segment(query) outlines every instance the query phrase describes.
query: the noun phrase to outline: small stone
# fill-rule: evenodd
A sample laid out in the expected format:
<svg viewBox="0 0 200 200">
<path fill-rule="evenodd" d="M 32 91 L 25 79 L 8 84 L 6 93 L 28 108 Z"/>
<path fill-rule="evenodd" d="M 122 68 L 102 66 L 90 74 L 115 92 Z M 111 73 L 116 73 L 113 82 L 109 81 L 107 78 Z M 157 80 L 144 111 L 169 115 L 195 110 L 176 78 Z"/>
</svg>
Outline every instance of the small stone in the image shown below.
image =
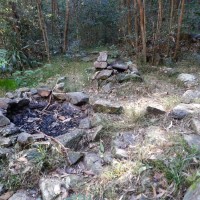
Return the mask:
<svg viewBox="0 0 200 200">
<path fill-rule="evenodd" d="M 128 65 L 128 68 L 131 72 L 132 73 L 140 76 L 141 75 L 138 70 L 136 65 L 135 64 L 132 64 Z"/>
<path fill-rule="evenodd" d="M 191 126 L 193 130 L 194 130 L 196 134 L 200 135 L 200 120 L 196 119 L 193 118 L 191 121 Z"/>
<path fill-rule="evenodd" d="M 113 153 L 115 158 L 121 159 L 124 158 L 128 158 L 128 152 L 126 150 L 118 148 L 115 146 L 113 149 Z"/>
<path fill-rule="evenodd" d="M 17 141 L 19 145 L 24 147 L 25 146 L 29 145 L 33 142 L 33 138 L 32 135 L 29 134 L 25 132 L 21 133 L 18 135 Z"/>
<path fill-rule="evenodd" d="M 30 197 L 25 190 L 20 190 L 18 191 L 13 195 L 8 199 L 10 200 L 34 200 L 34 198 Z"/>
<path fill-rule="evenodd" d="M 119 105 L 109 102 L 111 101 L 103 100 L 98 100 L 94 103 L 93 108 L 95 112 L 99 112 L 113 114 L 121 114 L 123 111 L 123 107 Z"/>
<path fill-rule="evenodd" d="M 84 154 L 80 152 L 70 151 L 68 153 L 68 160 L 70 163 L 68 164 L 72 165 L 75 164 L 82 158 Z"/>
<path fill-rule="evenodd" d="M 196 100 L 200 99 L 200 91 L 194 90 L 188 90 L 183 94 L 182 98 L 182 102 L 185 103 L 192 103 Z"/>
<path fill-rule="evenodd" d="M 68 177 L 67 177 L 62 180 L 58 178 L 41 178 L 39 184 L 40 189 L 42 194 L 42 199 L 45 200 L 61 200 L 62 198 L 62 187 L 63 187 L 68 190 L 70 182 L 70 178 Z"/>
<path fill-rule="evenodd" d="M 13 93 L 9 92 L 5 94 L 6 97 L 10 99 L 16 98 L 15 97 L 15 95 Z"/>
<path fill-rule="evenodd" d="M 9 105 L 10 99 L 8 98 L 0 98 L 0 109 L 7 110 L 7 109 Z"/>
<path fill-rule="evenodd" d="M 65 82 L 67 79 L 67 77 L 65 76 L 63 77 L 58 78 L 57 83 L 57 84 Z"/>
<path fill-rule="evenodd" d="M 36 95 L 37 93 L 37 89 L 33 88 L 30 89 L 31 95 Z"/>
<path fill-rule="evenodd" d="M 42 97 L 48 97 L 51 93 L 51 89 L 50 89 L 47 87 L 42 87 L 37 89 L 38 94 Z"/>
<path fill-rule="evenodd" d="M 0 158 L 3 159 L 1 158 L 5 158 L 13 151 L 11 149 L 7 148 L 1 148 L 0 146 Z"/>
<path fill-rule="evenodd" d="M 182 82 L 185 84 L 183 85 L 189 86 L 193 86 L 198 84 L 198 81 L 196 76 L 191 74 L 182 73 L 181 75 L 180 73 L 177 79 Z"/>
<path fill-rule="evenodd" d="M 103 130 L 103 126 L 101 125 L 98 126 L 94 128 L 89 130 L 87 136 L 89 141 L 95 141 L 100 139 L 101 137 L 101 135 L 103 131 L 101 130 Z"/>
<path fill-rule="evenodd" d="M 107 68 L 107 62 L 101 62 L 95 61 L 94 63 L 94 67 L 97 69 L 103 69 Z"/>
<path fill-rule="evenodd" d="M 97 60 L 99 62 L 106 62 L 108 57 L 108 53 L 106 51 L 98 53 L 100 54 Z"/>
<path fill-rule="evenodd" d="M 72 130 L 65 134 L 61 135 L 55 138 L 58 140 L 58 141 L 62 143 L 65 147 L 73 149 L 77 149 L 82 138 L 86 133 L 83 129 L 74 129 L 76 130 Z"/>
<path fill-rule="evenodd" d="M 89 101 L 89 96 L 86 94 L 82 92 L 69 92 L 71 93 L 66 93 L 66 100 L 75 105 L 81 106 L 79 105 L 87 104 Z"/>
<path fill-rule="evenodd" d="M 121 70 L 119 71 L 124 71 L 128 69 L 128 65 L 122 61 L 115 61 L 111 63 L 110 62 L 110 66 L 114 69 Z"/>
<path fill-rule="evenodd" d="M 163 106 L 158 104 L 155 104 L 147 106 L 147 114 L 160 115 L 167 113 L 166 112 Z"/>
<path fill-rule="evenodd" d="M 94 153 L 87 153 L 84 158 L 84 164 L 87 170 L 90 170 L 95 174 L 99 175 L 103 170 L 101 158 L 96 154 Z"/>
<path fill-rule="evenodd" d="M 83 119 L 82 119 L 79 124 L 79 128 L 82 129 L 90 129 L 91 127 L 91 122 L 89 118 L 88 117 Z"/>
<path fill-rule="evenodd" d="M 110 93 L 112 90 L 112 83 L 110 82 L 106 84 L 107 85 L 102 86 L 102 90 L 106 93 Z"/>
<path fill-rule="evenodd" d="M 191 148 L 197 148 L 200 152 L 200 135 L 196 135 L 192 134 L 188 135 L 184 134 L 184 136 L 183 136 L 185 141 L 186 141 Z"/>
<path fill-rule="evenodd" d="M 56 84 L 55 88 L 54 89 L 54 90 L 60 92 L 58 91 L 63 91 L 65 87 L 65 83 L 61 83 L 63 82 Z"/>
<path fill-rule="evenodd" d="M 102 70 L 101 72 L 97 74 L 95 78 L 99 80 L 104 80 L 108 78 L 112 75 L 113 71 L 114 70 Z"/>
<path fill-rule="evenodd" d="M 131 81 L 136 82 L 141 82 L 144 80 L 138 75 L 133 73 L 129 74 L 125 74 L 121 73 L 122 74 L 118 74 L 117 79 L 119 83 Z"/>
<path fill-rule="evenodd" d="M 190 186 L 185 195 L 183 199 L 184 200 L 200 200 L 200 179 L 197 180 L 197 181 Z"/>
<path fill-rule="evenodd" d="M 2 137 L 0 137 L 0 147 L 9 147 L 11 144 L 12 143 L 10 138 Z"/>
<path fill-rule="evenodd" d="M 3 127 L 10 124 L 10 120 L 2 114 L 1 110 L 0 113 L 0 127 Z"/>
<path fill-rule="evenodd" d="M 157 145 L 161 145 L 166 143 L 168 140 L 168 136 L 166 131 L 160 127 L 158 126 L 151 126 L 147 128 L 145 132 L 146 134 L 145 138 L 153 144 Z"/>
<path fill-rule="evenodd" d="M 200 104 L 194 104 L 196 103 L 188 104 L 182 104 L 184 103 L 180 104 L 173 108 L 171 112 L 170 113 L 173 118 L 178 119 L 180 120 L 189 115 L 197 114 L 200 113 Z"/>
<path fill-rule="evenodd" d="M 55 98 L 59 100 L 64 100 L 62 101 L 66 100 L 66 94 L 64 93 L 60 93 L 54 92 L 52 93 Z"/>
</svg>

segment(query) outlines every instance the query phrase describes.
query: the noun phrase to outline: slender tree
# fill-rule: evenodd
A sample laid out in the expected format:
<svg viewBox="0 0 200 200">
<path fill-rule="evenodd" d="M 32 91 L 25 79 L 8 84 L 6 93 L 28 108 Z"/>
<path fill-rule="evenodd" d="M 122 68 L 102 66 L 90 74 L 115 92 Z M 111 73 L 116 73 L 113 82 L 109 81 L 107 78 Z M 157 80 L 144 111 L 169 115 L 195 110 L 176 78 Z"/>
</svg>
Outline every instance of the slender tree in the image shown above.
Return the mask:
<svg viewBox="0 0 200 200">
<path fill-rule="evenodd" d="M 174 56 L 174 59 L 177 59 L 177 56 L 179 48 L 180 35 L 182 23 L 184 14 L 185 0 L 182 0 L 181 3 L 181 9 L 179 18 L 178 23 L 178 29 L 177 33 L 176 44 Z"/>
<path fill-rule="evenodd" d="M 68 33 L 69 19 L 69 12 L 70 14 L 69 6 L 69 2 L 70 4 L 69 0 L 66 0 L 66 6 L 65 21 L 64 32 L 63 47 L 63 53 L 65 53 L 67 49 L 68 41 Z"/>
<path fill-rule="evenodd" d="M 44 17 L 42 11 L 42 4 L 41 0 L 37 0 L 36 2 L 37 2 L 38 15 L 40 26 L 43 36 L 44 44 L 45 44 L 45 48 L 48 60 L 50 63 L 50 59 L 49 44 L 48 40 L 47 29 L 45 23 Z"/>
</svg>

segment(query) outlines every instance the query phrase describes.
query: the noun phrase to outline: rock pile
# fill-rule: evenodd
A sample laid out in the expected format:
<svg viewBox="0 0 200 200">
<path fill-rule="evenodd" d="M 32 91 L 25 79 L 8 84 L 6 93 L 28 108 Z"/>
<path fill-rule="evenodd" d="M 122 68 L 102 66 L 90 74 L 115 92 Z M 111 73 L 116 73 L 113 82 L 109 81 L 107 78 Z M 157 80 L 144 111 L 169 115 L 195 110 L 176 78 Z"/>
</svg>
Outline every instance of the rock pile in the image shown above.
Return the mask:
<svg viewBox="0 0 200 200">
<path fill-rule="evenodd" d="M 137 68 L 136 65 L 131 62 L 125 62 L 121 60 L 115 60 L 109 61 L 108 57 L 108 53 L 104 51 L 99 53 L 99 58 L 98 56 L 97 61 L 94 62 L 94 66 L 96 70 L 96 72 L 93 77 L 93 80 L 97 80 L 102 86 L 104 86 L 109 83 L 119 82 L 120 83 L 130 81 L 143 81 L 142 77 Z"/>
</svg>

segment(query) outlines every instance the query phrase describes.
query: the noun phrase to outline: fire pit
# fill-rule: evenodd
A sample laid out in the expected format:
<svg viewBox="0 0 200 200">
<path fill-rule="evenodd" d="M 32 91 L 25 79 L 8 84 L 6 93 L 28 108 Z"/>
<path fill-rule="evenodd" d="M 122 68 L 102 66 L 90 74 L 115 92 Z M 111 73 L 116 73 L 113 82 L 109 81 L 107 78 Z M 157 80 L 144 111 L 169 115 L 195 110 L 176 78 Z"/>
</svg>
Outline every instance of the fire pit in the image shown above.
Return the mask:
<svg viewBox="0 0 200 200">
<path fill-rule="evenodd" d="M 20 109 L 11 105 L 7 110 L 7 116 L 11 121 L 13 123 L 21 129 L 31 134 L 37 133 L 38 132 L 42 132 L 50 136 L 57 137 L 55 136 L 61 135 L 66 133 L 68 129 L 76 127 L 78 127 L 79 123 L 79 121 L 85 117 L 87 117 L 85 113 L 81 111 L 81 109 L 67 102 L 63 103 L 60 103 L 55 101 L 49 105 L 47 109 L 44 108 L 48 105 L 47 101 L 41 100 L 38 101 L 32 101 L 27 105 L 24 107 Z"/>
</svg>

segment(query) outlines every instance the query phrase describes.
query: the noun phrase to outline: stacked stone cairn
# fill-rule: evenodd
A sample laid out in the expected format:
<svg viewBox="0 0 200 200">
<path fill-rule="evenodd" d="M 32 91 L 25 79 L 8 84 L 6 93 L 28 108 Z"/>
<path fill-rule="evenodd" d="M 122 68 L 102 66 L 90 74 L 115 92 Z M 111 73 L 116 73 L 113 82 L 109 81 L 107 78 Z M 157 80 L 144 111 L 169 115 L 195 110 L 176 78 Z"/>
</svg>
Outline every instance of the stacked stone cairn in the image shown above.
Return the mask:
<svg viewBox="0 0 200 200">
<path fill-rule="evenodd" d="M 94 63 L 94 68 L 95 66 L 96 71 L 93 77 L 93 80 L 97 80 L 100 85 L 101 86 L 105 85 L 110 82 L 113 83 L 119 82 L 120 83 L 130 81 L 143 81 L 143 80 L 135 64 L 133 64 L 130 60 L 129 62 L 125 62 L 122 60 L 116 60 L 109 62 L 108 56 L 108 52 L 104 51 L 99 53 L 99 57 L 97 59 Z"/>
</svg>

